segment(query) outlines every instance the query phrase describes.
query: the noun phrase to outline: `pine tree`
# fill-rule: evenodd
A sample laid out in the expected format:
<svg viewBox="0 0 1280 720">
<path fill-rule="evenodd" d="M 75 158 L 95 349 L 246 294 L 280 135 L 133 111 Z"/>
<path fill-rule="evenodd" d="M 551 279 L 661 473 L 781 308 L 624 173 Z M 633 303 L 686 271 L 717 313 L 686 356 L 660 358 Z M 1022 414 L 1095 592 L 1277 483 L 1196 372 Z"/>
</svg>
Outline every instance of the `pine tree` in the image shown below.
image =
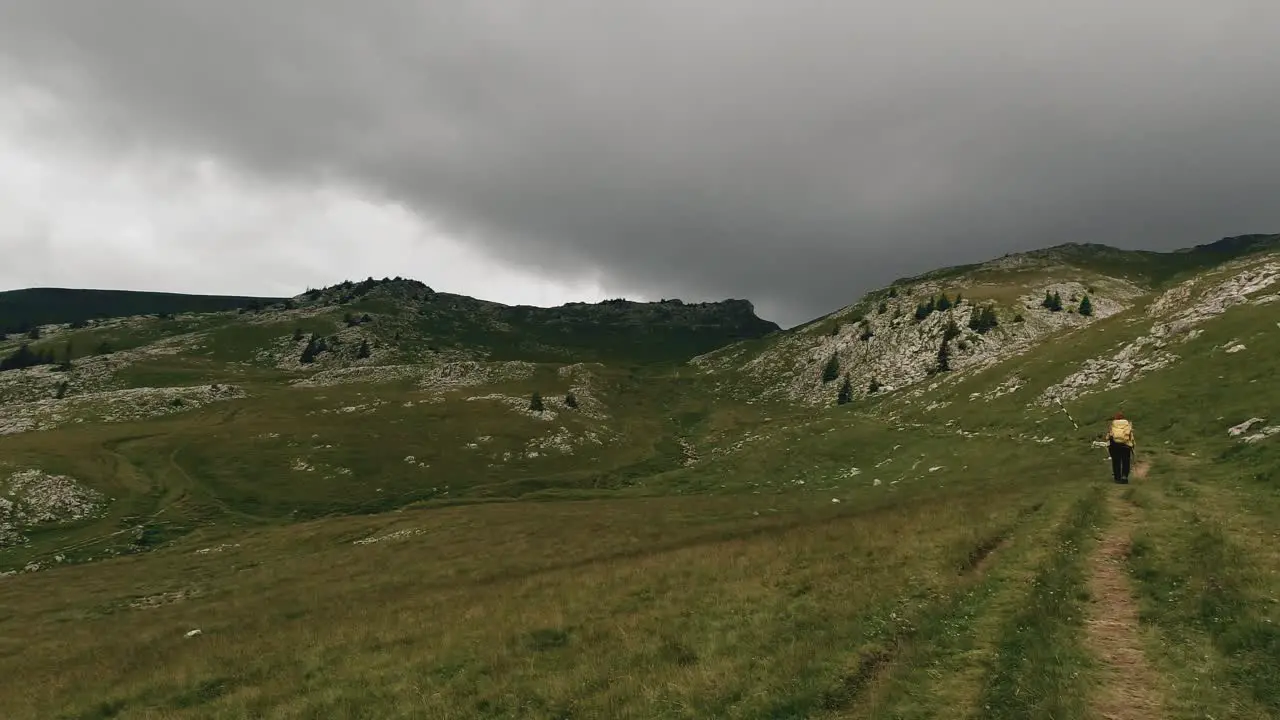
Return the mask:
<svg viewBox="0 0 1280 720">
<path fill-rule="evenodd" d="M 885 314 L 888 309 L 888 303 L 883 301 L 879 303 L 877 312 L 880 314 Z"/>
<path fill-rule="evenodd" d="M 998 319 L 992 306 L 987 306 L 972 311 L 970 315 L 969 325 L 970 329 L 980 334 L 984 334 L 999 325 Z"/>
<path fill-rule="evenodd" d="M 865 342 L 870 340 L 874 335 L 873 331 L 869 325 L 863 327 L 864 328 L 860 336 L 860 339 Z"/>
<path fill-rule="evenodd" d="M 868 388 L 868 394 L 875 394 L 881 389 L 881 385 L 876 378 L 873 377 L 870 382 Z"/>
<path fill-rule="evenodd" d="M 853 398 L 853 392 L 850 377 L 846 374 L 842 385 L 839 390 L 837 398 L 837 404 L 842 405 L 851 402 Z"/>
<path fill-rule="evenodd" d="M 314 362 L 317 356 L 321 351 L 320 346 L 323 342 L 322 338 L 319 342 L 313 334 L 309 339 L 298 361 L 303 364 L 309 364 Z"/>
<path fill-rule="evenodd" d="M 1051 293 L 1047 290 L 1046 291 L 1045 297 L 1042 303 L 1042 307 L 1048 309 L 1052 309 L 1053 305 L 1053 297 Z"/>
<path fill-rule="evenodd" d="M 1016 313 L 1012 321 L 1016 323 L 1021 323 L 1025 321 L 1024 316 L 1020 313 Z"/>
<path fill-rule="evenodd" d="M 958 306 L 962 303 L 963 297 L 962 299 L 962 295 L 959 291 L 956 297 L 953 302 L 953 306 Z"/>
<path fill-rule="evenodd" d="M 574 393 L 570 392 L 565 395 L 564 401 L 565 405 L 570 408 L 578 409 L 578 402 Z"/>
<path fill-rule="evenodd" d="M 1059 293 L 1054 291 L 1053 297 L 1052 295 L 1050 310 L 1057 313 L 1063 309 L 1063 303 Z"/>
<path fill-rule="evenodd" d="M 888 291 L 888 297 L 892 298 L 896 298 L 898 296 L 898 292 L 897 287 L 891 286 Z"/>
<path fill-rule="evenodd" d="M 951 340 L 951 339 L 960 335 L 961 331 L 954 320 L 949 320 L 944 329 L 943 339 L 945 343 Z"/>
<path fill-rule="evenodd" d="M 63 399 L 68 391 L 69 386 L 68 382 L 64 381 L 59 383 L 56 389 L 55 394 L 55 399 Z"/>
<path fill-rule="evenodd" d="M 829 336 L 833 337 L 838 336 L 839 332 L 839 324 L 837 323 L 832 325 L 831 330 L 830 328 Z"/>
<path fill-rule="evenodd" d="M 937 366 L 934 372 L 947 372 L 951 370 L 949 362 L 950 357 L 949 340 L 944 340 L 941 345 L 937 357 Z"/>
<path fill-rule="evenodd" d="M 839 377 L 840 371 L 839 361 L 837 355 L 833 354 L 829 359 L 823 371 L 822 380 L 824 384 L 834 381 Z"/>
<path fill-rule="evenodd" d="M 953 305 L 951 300 L 947 297 L 946 293 L 942 293 L 937 301 L 936 308 L 939 311 L 945 311 L 950 309 Z"/>
<path fill-rule="evenodd" d="M 531 411 L 541 413 L 545 409 L 542 398 L 539 392 L 535 391 L 531 396 L 529 408 Z"/>
<path fill-rule="evenodd" d="M 367 340 L 362 340 L 362 341 L 357 353 L 357 358 L 360 359 L 368 358 L 371 354 L 369 344 Z"/>
<path fill-rule="evenodd" d="M 922 303 L 917 305 L 914 317 L 917 322 L 925 320 L 932 311 L 926 304 Z"/>
<path fill-rule="evenodd" d="M 1093 312 L 1092 304 L 1089 296 L 1085 294 L 1079 305 L 1078 311 L 1081 316 L 1092 316 Z"/>
</svg>

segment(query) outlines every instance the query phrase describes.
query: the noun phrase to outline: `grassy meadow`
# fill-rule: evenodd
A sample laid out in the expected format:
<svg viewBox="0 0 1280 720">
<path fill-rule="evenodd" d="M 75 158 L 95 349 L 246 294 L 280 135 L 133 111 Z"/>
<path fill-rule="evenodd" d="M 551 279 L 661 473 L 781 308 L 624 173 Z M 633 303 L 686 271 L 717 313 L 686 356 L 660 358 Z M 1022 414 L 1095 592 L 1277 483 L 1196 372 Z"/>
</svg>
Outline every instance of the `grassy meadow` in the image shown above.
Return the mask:
<svg viewBox="0 0 1280 720">
<path fill-rule="evenodd" d="M 74 478 L 110 499 L 99 515 L 24 529 L 25 540 L 1 548 L 0 596 L 0 717 L 17 719 L 196 718 L 518 718 L 947 719 L 1280 718 L 1280 434 L 1247 442 L 1227 429 L 1258 417 L 1256 431 L 1279 423 L 1280 304 L 1238 303 L 1162 349 L 1177 360 L 1123 383 L 1105 379 L 1059 406 L 1035 400 L 1092 360 L 1112 357 L 1150 331 L 1149 296 L 1120 314 L 1068 331 L 981 370 L 930 377 L 920 387 L 827 407 L 739 398 L 682 361 L 709 341 L 672 320 L 703 310 L 666 306 L 642 310 L 677 324 L 638 357 L 645 333 L 590 329 L 587 306 L 560 309 L 547 325 L 526 308 L 502 312 L 458 298 L 435 299 L 430 313 L 373 295 L 351 305 L 378 315 L 367 336 L 395 348 L 364 380 L 324 383 L 261 352 L 292 332 L 342 333 L 344 311 L 332 308 L 286 322 L 232 313 L 92 327 L 47 338 L 48 347 L 145 349 L 177 332 L 204 338 L 178 353 L 141 353 L 110 375 L 113 386 L 159 388 L 235 384 L 244 394 L 151 417 L 78 422 L 0 436 L 0 480 L 25 467 Z M 1119 407 L 1135 420 L 1138 449 L 1131 485 L 1113 485 L 1105 450 L 1094 444 Z M 998 300 L 1023 294 L 1027 273 L 985 273 L 975 289 L 971 268 L 938 275 L 974 298 Z M 1205 259 L 1134 256 L 1124 268 L 1136 278 L 1182 279 Z M 485 343 L 490 357 L 447 364 L 445 351 L 465 343 Z M 742 344 L 746 354 L 779 346 L 775 334 Z M 542 414 L 527 410 L 535 391 L 547 401 Z M 608 312 L 650 320 L 619 303 Z M 473 315 L 440 314 L 452 302 Z M 825 335 L 825 323 L 798 332 Z"/>
</svg>

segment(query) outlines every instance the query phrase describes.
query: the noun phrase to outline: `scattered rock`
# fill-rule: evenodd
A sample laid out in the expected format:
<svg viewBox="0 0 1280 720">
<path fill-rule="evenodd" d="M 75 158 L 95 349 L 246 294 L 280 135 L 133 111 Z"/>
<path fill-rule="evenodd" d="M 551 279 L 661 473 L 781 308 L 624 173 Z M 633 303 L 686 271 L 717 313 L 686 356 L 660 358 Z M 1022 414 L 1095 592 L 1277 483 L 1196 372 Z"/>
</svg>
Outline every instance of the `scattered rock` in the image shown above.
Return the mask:
<svg viewBox="0 0 1280 720">
<path fill-rule="evenodd" d="M 1233 437 L 1239 436 L 1249 431 L 1254 425 L 1265 422 L 1264 418 L 1254 417 L 1239 424 L 1231 427 L 1227 430 L 1228 434 Z"/>
</svg>

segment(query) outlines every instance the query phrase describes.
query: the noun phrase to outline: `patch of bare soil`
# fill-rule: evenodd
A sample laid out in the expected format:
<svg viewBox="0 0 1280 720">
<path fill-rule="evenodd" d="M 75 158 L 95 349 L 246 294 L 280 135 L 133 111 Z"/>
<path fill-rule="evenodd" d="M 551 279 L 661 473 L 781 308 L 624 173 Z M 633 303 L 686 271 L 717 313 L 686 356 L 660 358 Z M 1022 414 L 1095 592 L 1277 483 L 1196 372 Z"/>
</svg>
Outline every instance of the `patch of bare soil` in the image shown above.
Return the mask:
<svg viewBox="0 0 1280 720">
<path fill-rule="evenodd" d="M 1109 501 L 1114 520 L 1091 559 L 1089 586 L 1091 600 L 1086 628 L 1088 644 L 1101 663 L 1100 682 L 1094 697 L 1094 709 L 1098 717 L 1108 720 L 1141 720 L 1162 718 L 1159 677 L 1148 663 L 1142 649 L 1138 628 L 1138 612 L 1129 579 L 1124 566 L 1135 521 L 1133 508 L 1112 493 Z M 1144 477 L 1147 468 L 1145 462 L 1136 468 L 1137 477 Z"/>
</svg>

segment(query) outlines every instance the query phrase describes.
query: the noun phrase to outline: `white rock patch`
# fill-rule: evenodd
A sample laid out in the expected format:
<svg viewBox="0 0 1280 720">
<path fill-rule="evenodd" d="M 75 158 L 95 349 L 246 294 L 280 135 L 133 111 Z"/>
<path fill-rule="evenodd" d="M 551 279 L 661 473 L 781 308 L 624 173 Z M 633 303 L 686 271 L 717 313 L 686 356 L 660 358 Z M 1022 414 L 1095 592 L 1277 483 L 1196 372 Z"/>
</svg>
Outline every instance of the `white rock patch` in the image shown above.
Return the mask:
<svg viewBox="0 0 1280 720">
<path fill-rule="evenodd" d="M 0 547 L 26 542 L 22 531 L 39 525 L 79 520 L 95 516 L 105 507 L 106 499 L 99 493 L 84 486 L 68 476 L 49 474 L 37 469 L 29 469 L 13 473 L 0 486 Z"/>
</svg>

